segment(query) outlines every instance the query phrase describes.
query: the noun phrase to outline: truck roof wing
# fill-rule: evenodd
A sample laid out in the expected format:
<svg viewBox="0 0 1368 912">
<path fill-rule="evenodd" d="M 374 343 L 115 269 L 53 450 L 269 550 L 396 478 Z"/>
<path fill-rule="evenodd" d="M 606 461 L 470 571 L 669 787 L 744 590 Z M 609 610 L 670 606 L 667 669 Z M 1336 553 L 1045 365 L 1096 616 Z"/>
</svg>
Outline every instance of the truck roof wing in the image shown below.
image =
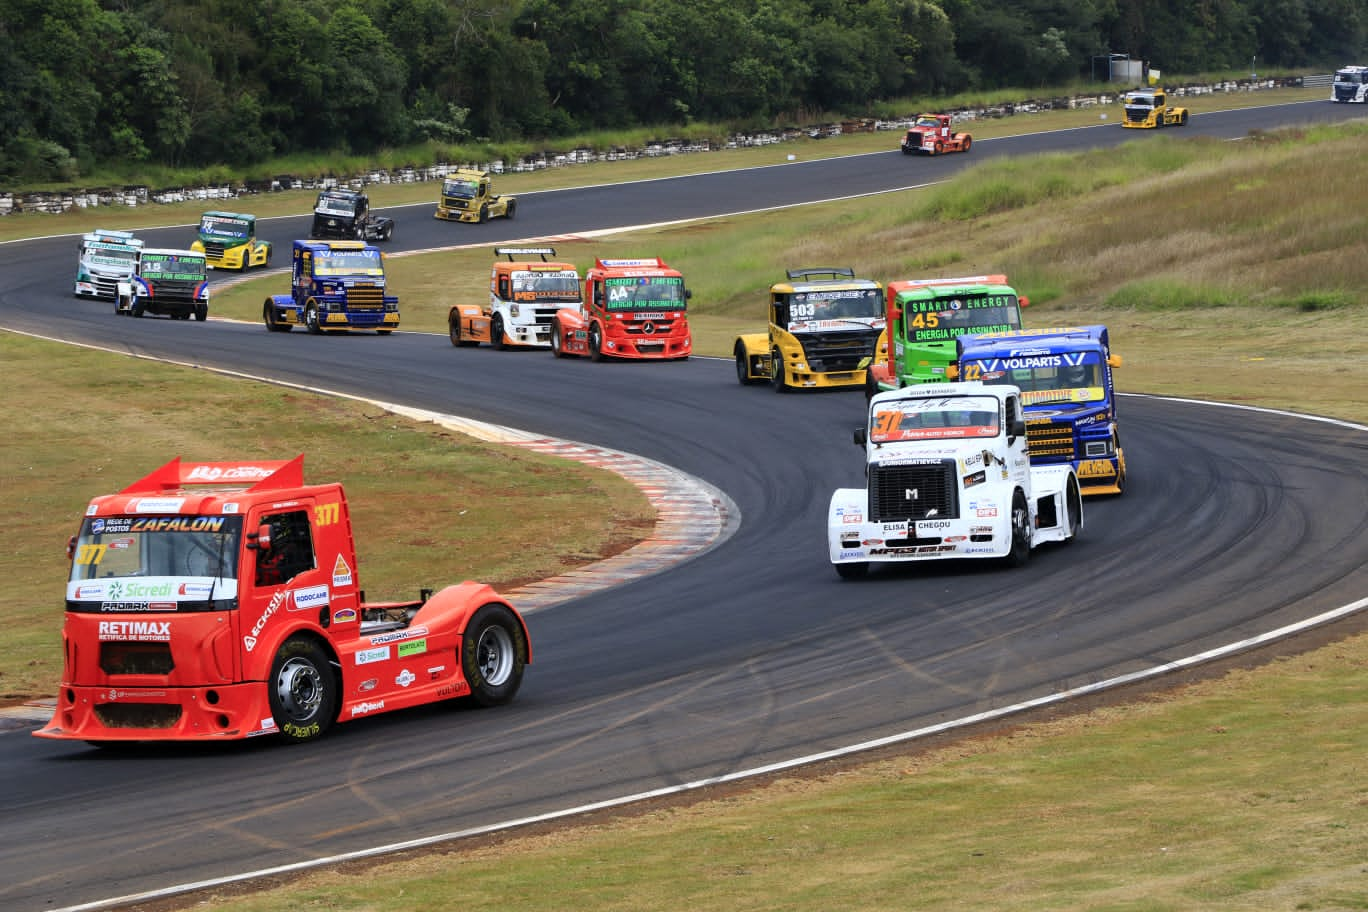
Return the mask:
<svg viewBox="0 0 1368 912">
<path fill-rule="evenodd" d="M 1008 284 L 1006 274 L 991 274 L 986 275 L 940 278 L 924 278 L 894 281 L 889 283 L 888 287 L 890 292 L 901 292 L 921 287 L 953 285 L 984 285 L 989 284 L 1004 285 Z"/>
<path fill-rule="evenodd" d="M 851 279 L 855 277 L 854 269 L 847 267 L 815 267 L 798 269 L 786 270 L 788 280 L 804 280 L 816 277 L 825 277 L 833 279 L 840 279 L 844 278 Z"/>
<path fill-rule="evenodd" d="M 1076 344 L 1079 340 L 1095 342 L 1105 350 L 1109 350 L 1109 335 L 1107 325 L 1094 324 L 1081 326 L 1012 330 L 961 336 L 956 340 L 960 353 L 979 348 L 999 348 L 1009 345 L 1018 347 L 1035 345 L 1042 346 L 1054 344 L 1066 346 L 1071 343 Z"/>
<path fill-rule="evenodd" d="M 246 481 L 248 490 L 257 491 L 303 487 L 303 453 L 291 460 L 266 460 L 254 462 L 183 462 L 179 456 L 143 478 L 122 490 L 119 494 L 150 493 L 170 491 L 196 486 L 229 486 L 241 488 Z"/>
<path fill-rule="evenodd" d="M 555 247 L 496 247 L 494 251 L 496 256 L 507 256 L 509 261 L 513 262 L 516 256 L 540 256 L 542 262 L 547 262 L 547 257 L 556 255 Z"/>
<path fill-rule="evenodd" d="M 669 268 L 661 258 L 657 257 L 650 258 L 596 259 L 596 267 L 605 269 L 618 268 Z"/>
</svg>

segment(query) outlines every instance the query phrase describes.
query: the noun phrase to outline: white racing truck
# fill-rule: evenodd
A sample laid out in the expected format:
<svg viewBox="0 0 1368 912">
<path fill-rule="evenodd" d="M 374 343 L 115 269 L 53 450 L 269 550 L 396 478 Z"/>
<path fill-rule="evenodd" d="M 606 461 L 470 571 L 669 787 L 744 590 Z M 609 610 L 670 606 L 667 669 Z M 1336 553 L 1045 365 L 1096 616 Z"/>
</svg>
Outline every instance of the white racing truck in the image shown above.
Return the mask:
<svg viewBox="0 0 1368 912">
<path fill-rule="evenodd" d="M 828 525 L 829 556 L 838 574 L 845 579 L 864 577 L 871 564 L 957 558 L 996 558 L 1016 567 L 1026 562 L 1032 549 L 1046 542 L 1070 542 L 1083 527 L 1082 500 L 1078 481 L 1071 465 L 1031 466 L 1019 389 L 1012 386 L 966 382 L 917 385 L 880 393 L 871 398 L 866 426 L 855 430 L 854 441 L 866 450 L 866 487 L 837 489 L 831 498 Z"/>
</svg>

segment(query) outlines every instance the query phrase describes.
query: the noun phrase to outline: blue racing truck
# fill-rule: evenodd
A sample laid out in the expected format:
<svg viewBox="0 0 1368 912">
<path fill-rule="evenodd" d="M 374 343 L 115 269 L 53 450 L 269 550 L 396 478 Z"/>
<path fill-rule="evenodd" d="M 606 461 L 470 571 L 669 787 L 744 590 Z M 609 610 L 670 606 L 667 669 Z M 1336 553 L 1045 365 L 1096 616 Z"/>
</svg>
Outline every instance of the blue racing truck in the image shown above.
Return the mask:
<svg viewBox="0 0 1368 912">
<path fill-rule="evenodd" d="M 263 306 L 263 320 L 268 331 L 287 332 L 298 324 L 315 334 L 333 330 L 373 330 L 386 336 L 399 327 L 399 298 L 387 294 L 383 254 L 377 247 L 359 241 L 297 240 L 293 242 L 291 294 L 267 297 Z"/>
<path fill-rule="evenodd" d="M 1012 385 L 1020 388 L 1031 465 L 1072 465 L 1084 495 L 1122 493 L 1126 480 L 1126 462 L 1118 434 L 1113 369 L 1121 366 L 1121 357 L 1111 353 L 1107 327 L 1100 325 L 996 332 L 958 337 L 956 374 L 960 380 Z"/>
</svg>

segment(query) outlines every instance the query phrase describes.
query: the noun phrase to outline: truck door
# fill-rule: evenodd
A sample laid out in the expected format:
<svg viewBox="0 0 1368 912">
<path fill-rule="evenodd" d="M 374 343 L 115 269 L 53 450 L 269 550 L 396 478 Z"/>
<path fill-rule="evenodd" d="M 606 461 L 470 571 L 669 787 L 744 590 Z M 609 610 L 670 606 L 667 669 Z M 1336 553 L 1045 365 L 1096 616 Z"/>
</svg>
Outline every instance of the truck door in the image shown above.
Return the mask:
<svg viewBox="0 0 1368 912">
<path fill-rule="evenodd" d="M 306 612 L 310 626 L 320 626 L 320 618 L 327 616 L 329 599 L 325 571 L 319 569 L 311 519 L 314 511 L 312 499 L 292 501 L 286 508 L 264 509 L 249 516 L 249 535 L 265 530 L 270 545 L 248 550 L 249 557 L 241 573 L 241 580 L 251 582 L 240 595 L 240 634 L 245 654 L 244 673 L 251 676 L 255 669 L 268 668 L 277 638 L 272 632 L 284 619 L 296 613 Z"/>
</svg>

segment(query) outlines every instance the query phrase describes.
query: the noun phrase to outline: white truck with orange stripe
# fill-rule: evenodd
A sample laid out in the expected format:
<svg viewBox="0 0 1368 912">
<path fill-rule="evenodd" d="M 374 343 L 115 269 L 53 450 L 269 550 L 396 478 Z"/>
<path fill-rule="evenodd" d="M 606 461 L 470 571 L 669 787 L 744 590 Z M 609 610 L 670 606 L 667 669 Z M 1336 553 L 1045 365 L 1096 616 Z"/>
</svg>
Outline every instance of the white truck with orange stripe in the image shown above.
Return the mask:
<svg viewBox="0 0 1368 912">
<path fill-rule="evenodd" d="M 837 489 L 830 500 L 828 527 L 829 560 L 842 578 L 864 577 L 872 564 L 963 558 L 997 558 L 1013 565 L 1024 565 L 1033 549 L 1048 542 L 1070 542 L 1084 526 L 1079 482 L 1071 466 L 1032 466 L 1028 457 L 1027 434 L 1020 391 L 1013 386 L 963 382 L 911 386 L 879 393 L 870 402 L 867 424 L 855 430 L 854 441 L 865 449 L 865 487 Z"/>
</svg>

